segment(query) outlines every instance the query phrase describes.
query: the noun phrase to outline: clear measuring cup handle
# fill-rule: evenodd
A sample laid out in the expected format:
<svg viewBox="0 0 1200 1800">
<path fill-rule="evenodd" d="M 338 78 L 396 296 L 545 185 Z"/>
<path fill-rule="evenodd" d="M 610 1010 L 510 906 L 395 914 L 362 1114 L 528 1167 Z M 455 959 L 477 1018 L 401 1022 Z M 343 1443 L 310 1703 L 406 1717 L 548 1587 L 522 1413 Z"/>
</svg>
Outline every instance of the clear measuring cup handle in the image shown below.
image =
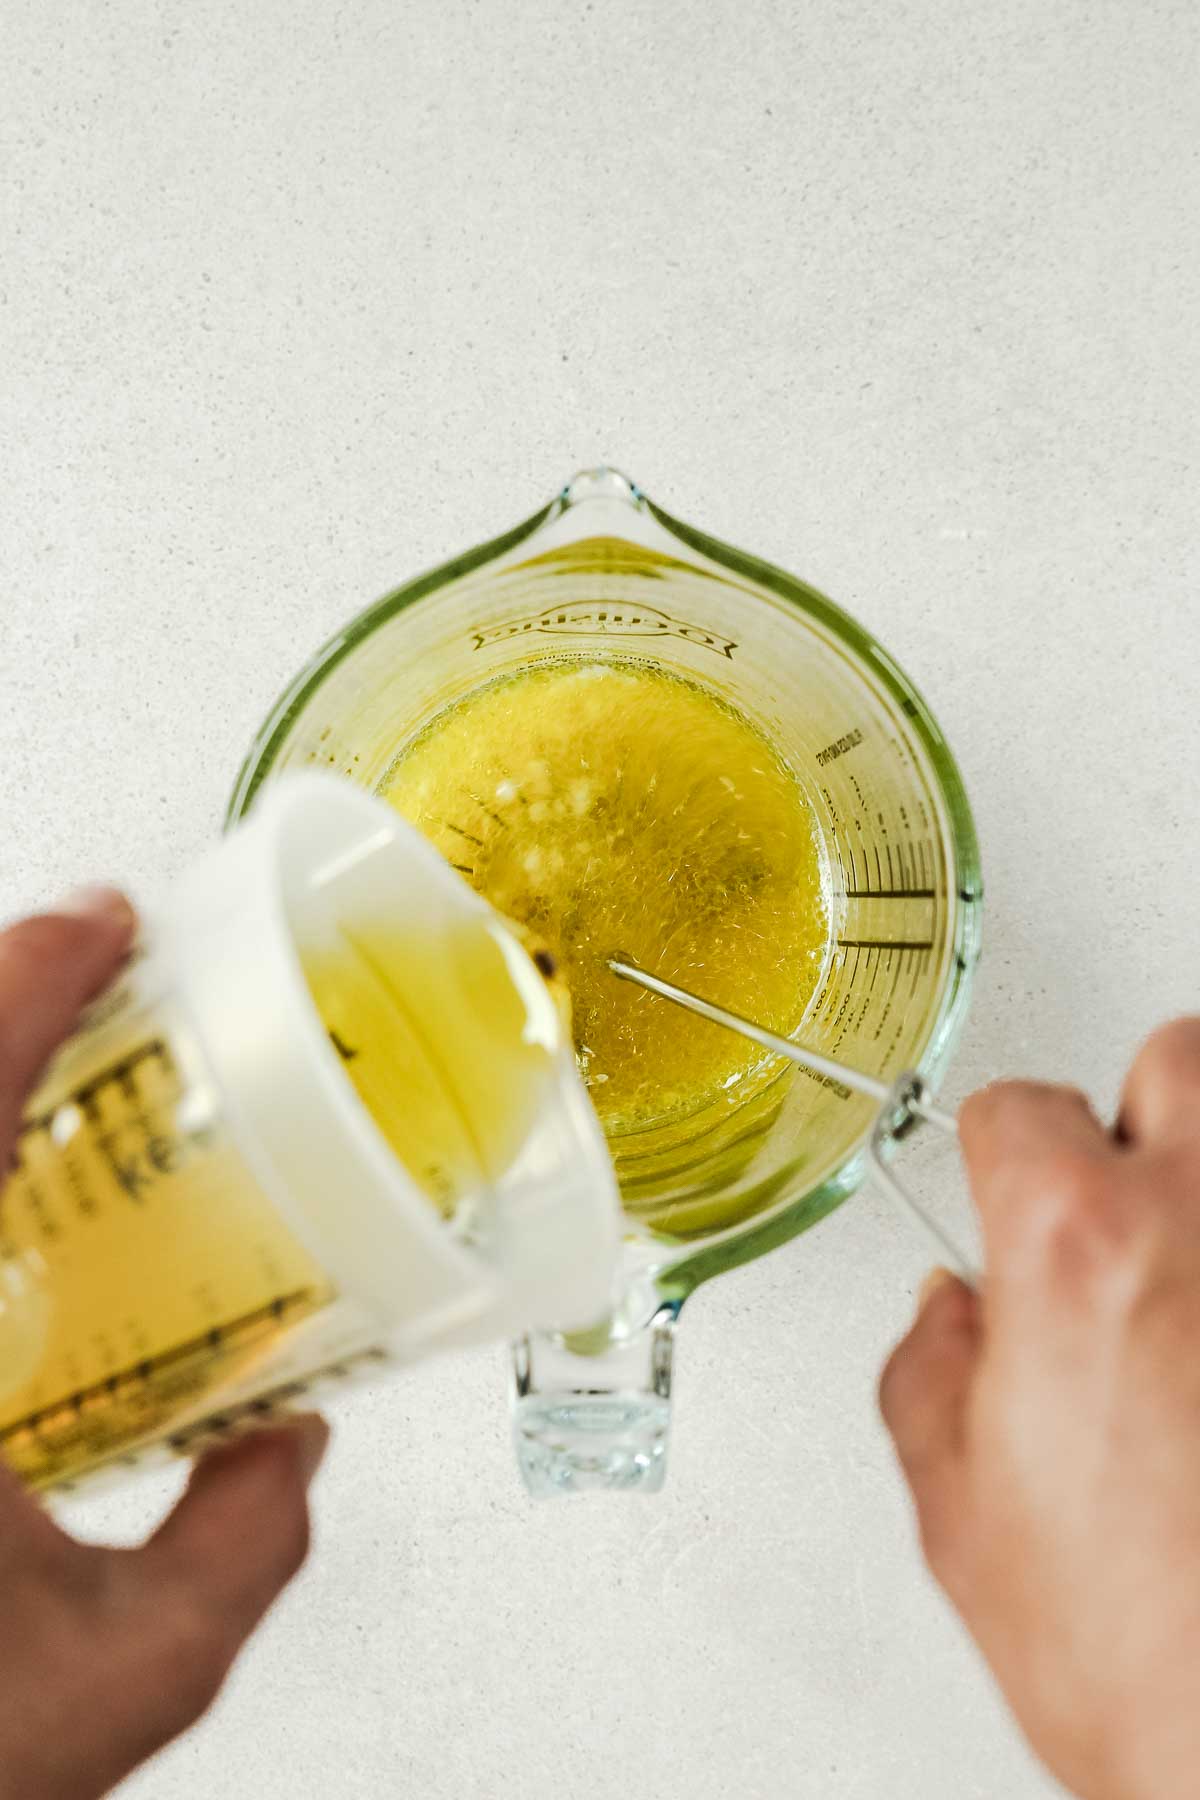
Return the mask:
<svg viewBox="0 0 1200 1800">
<path fill-rule="evenodd" d="M 664 1485 L 670 1417 L 674 1329 L 679 1307 L 665 1303 L 636 1332 L 614 1341 L 606 1325 L 590 1343 L 587 1333 L 566 1338 L 541 1332 L 518 1338 L 512 1348 L 513 1435 L 518 1465 L 526 1489 L 536 1498 L 590 1491 L 656 1492 Z"/>
<path fill-rule="evenodd" d="M 926 1080 L 915 1071 L 906 1071 L 897 1078 L 877 1117 L 870 1141 L 870 1165 L 875 1180 L 936 1250 L 940 1261 L 974 1289 L 980 1285 L 980 1272 L 971 1257 L 945 1228 L 909 1191 L 894 1174 L 889 1164 L 896 1148 L 919 1121 L 930 1124 L 944 1135 L 957 1139 L 957 1125 L 953 1115 L 934 1104 Z"/>
</svg>

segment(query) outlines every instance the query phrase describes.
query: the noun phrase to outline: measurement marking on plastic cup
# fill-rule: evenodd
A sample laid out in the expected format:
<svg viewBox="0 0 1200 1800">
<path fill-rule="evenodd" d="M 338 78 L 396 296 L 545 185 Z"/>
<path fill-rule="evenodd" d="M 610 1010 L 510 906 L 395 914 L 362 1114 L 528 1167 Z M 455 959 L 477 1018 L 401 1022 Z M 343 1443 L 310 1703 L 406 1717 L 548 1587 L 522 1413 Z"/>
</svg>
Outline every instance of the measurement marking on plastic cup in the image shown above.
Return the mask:
<svg viewBox="0 0 1200 1800">
<path fill-rule="evenodd" d="M 27 1431 L 36 1432 L 50 1426 L 66 1412 L 82 1413 L 89 1401 L 114 1396 L 123 1386 L 146 1386 L 160 1373 L 205 1351 L 211 1351 L 260 1325 L 277 1324 L 291 1309 L 311 1303 L 312 1289 L 300 1289 L 274 1299 L 218 1328 L 210 1328 L 168 1349 L 143 1359 L 60 1398 L 50 1401 L 35 1411 L 16 1419 L 0 1430 L 0 1445 Z"/>
<path fill-rule="evenodd" d="M 860 889 L 846 889 L 846 898 L 895 899 L 936 899 L 936 890 L 932 888 L 899 888 L 877 889 L 868 887 Z"/>
<path fill-rule="evenodd" d="M 26 1148 L 39 1133 L 45 1133 L 59 1152 L 66 1150 L 86 1120 L 87 1138 L 118 1193 L 139 1208 L 152 1196 L 159 1179 L 177 1174 L 185 1161 L 204 1148 L 209 1139 L 206 1124 L 187 1123 L 169 1101 L 141 1092 L 135 1076 L 145 1065 L 156 1064 L 168 1083 L 178 1075 L 170 1048 L 161 1038 L 144 1042 L 66 1092 L 56 1107 L 24 1117 L 18 1129 L 18 1166 L 26 1181 L 26 1199 L 32 1212 L 41 1218 L 43 1238 L 57 1236 L 39 1190 L 40 1171 Z M 62 1163 L 63 1195 L 82 1219 L 100 1219 L 106 1210 L 85 1170 L 67 1160 Z M 102 1106 L 102 1096 L 114 1088 L 121 1098 L 118 1114 Z"/>
<path fill-rule="evenodd" d="M 154 1038 L 101 1070 L 87 1081 L 71 1091 L 66 1104 L 73 1102 L 88 1119 L 95 1121 L 97 1096 L 108 1086 L 116 1084 L 131 1101 L 138 1098 L 132 1079 L 134 1071 L 146 1061 L 159 1060 L 168 1072 L 172 1066 L 169 1052 L 164 1040 Z M 61 1107 L 49 1112 L 24 1118 L 18 1128 L 18 1140 L 44 1130 L 49 1132 Z"/>
</svg>

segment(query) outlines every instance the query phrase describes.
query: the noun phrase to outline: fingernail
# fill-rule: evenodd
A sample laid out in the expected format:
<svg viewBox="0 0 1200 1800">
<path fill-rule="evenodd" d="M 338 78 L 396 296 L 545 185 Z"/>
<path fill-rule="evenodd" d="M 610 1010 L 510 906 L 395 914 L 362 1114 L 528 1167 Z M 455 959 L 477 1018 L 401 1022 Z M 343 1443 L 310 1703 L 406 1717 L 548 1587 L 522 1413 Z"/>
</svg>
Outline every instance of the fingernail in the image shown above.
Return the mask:
<svg viewBox="0 0 1200 1800">
<path fill-rule="evenodd" d="M 82 886 L 70 892 L 54 908 L 58 913 L 70 916 L 100 919 L 129 928 L 135 923 L 135 914 L 132 905 L 121 891 L 108 885 L 95 884 Z"/>
<path fill-rule="evenodd" d="M 300 1415 L 289 1422 L 289 1428 L 295 1435 L 299 1444 L 301 1470 L 305 1486 L 310 1485 L 322 1462 L 330 1439 L 330 1427 L 320 1415 L 314 1413 Z"/>
<path fill-rule="evenodd" d="M 918 1314 L 923 1311 L 935 1294 L 955 1279 L 951 1271 L 942 1266 L 935 1266 L 928 1273 L 923 1280 L 918 1293 L 917 1310 Z"/>
</svg>

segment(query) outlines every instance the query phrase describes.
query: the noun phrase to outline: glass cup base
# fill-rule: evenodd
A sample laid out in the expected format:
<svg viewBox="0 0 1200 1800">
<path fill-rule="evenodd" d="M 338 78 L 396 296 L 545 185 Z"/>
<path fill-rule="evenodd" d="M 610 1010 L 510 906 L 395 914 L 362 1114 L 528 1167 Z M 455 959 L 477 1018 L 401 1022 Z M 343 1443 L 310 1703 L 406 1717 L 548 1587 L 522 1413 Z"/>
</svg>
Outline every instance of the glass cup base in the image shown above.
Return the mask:
<svg viewBox="0 0 1200 1800">
<path fill-rule="evenodd" d="M 675 1308 L 663 1307 L 631 1335 L 581 1354 L 581 1345 L 540 1333 L 522 1338 L 513 1343 L 513 1438 L 519 1470 L 527 1491 L 536 1498 L 597 1491 L 657 1493 L 665 1481 L 669 1430 Z"/>
<path fill-rule="evenodd" d="M 600 1491 L 657 1493 L 664 1485 L 670 1412 L 669 1401 L 641 1394 L 581 1392 L 532 1396 L 516 1402 L 513 1411 L 513 1435 L 519 1471 L 527 1491 L 535 1498 Z"/>
</svg>

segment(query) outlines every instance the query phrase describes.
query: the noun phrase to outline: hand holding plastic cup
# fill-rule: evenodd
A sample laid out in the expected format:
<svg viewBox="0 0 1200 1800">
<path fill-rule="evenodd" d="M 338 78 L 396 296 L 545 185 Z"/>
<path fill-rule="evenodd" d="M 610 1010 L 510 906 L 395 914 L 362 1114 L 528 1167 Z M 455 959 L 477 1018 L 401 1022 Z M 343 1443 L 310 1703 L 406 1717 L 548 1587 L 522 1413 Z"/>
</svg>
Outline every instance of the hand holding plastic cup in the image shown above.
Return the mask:
<svg viewBox="0 0 1200 1800">
<path fill-rule="evenodd" d="M 333 777 L 308 773 L 274 785 L 246 821 L 193 867 L 146 929 L 137 955 L 56 1059 L 28 1109 L 4 1205 L 0 1278 L 0 1452 L 29 1484 L 52 1487 L 159 1446 L 182 1451 L 346 1376 L 456 1345 L 500 1339 L 531 1327 L 584 1327 L 607 1311 L 620 1237 L 620 1207 L 604 1140 L 578 1077 L 563 1009 L 528 953 L 499 919 L 394 811 Z"/>
</svg>

